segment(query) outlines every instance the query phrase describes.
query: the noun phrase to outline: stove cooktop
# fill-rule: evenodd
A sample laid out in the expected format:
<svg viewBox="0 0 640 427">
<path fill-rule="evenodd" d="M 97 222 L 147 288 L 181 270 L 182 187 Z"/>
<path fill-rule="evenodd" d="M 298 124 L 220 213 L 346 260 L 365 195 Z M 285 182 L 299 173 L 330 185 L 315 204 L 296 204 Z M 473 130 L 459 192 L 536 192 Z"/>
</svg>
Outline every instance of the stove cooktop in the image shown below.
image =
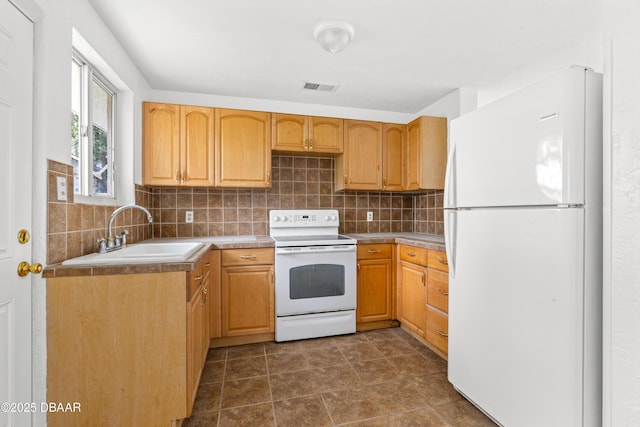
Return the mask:
<svg viewBox="0 0 640 427">
<path fill-rule="evenodd" d="M 339 235 L 297 235 L 295 236 L 272 236 L 272 237 L 276 243 L 276 247 L 299 246 L 310 246 L 356 244 L 355 240 L 345 236 Z"/>
</svg>

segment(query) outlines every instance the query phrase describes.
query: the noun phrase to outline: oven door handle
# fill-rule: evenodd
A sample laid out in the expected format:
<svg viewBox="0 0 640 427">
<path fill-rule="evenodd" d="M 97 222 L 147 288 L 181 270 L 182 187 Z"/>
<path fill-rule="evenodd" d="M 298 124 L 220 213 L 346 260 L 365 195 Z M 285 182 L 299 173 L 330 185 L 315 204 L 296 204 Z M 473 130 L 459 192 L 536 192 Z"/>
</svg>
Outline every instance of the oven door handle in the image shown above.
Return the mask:
<svg viewBox="0 0 640 427">
<path fill-rule="evenodd" d="M 346 245 L 344 246 L 322 246 L 302 247 L 298 247 L 276 248 L 276 254 L 281 255 L 294 255 L 298 254 L 321 253 L 346 252 L 356 252 L 356 245 Z"/>
</svg>

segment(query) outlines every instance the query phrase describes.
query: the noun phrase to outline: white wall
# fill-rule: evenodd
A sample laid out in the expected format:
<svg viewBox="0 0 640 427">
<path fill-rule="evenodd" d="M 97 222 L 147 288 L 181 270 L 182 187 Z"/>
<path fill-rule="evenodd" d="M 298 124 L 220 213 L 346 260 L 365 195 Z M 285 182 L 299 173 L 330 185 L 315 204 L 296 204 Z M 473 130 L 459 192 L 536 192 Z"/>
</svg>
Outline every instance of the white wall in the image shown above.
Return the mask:
<svg viewBox="0 0 640 427">
<path fill-rule="evenodd" d="M 133 143 L 140 140 L 141 131 L 140 120 L 132 120 L 136 116 L 141 116 L 140 100 L 148 96 L 149 88 L 144 79 L 86 0 L 15 0 L 18 5 L 35 3 L 43 14 L 36 16 L 34 28 L 34 120 L 33 163 L 34 167 L 33 198 L 33 259 L 44 264 L 47 254 L 47 221 L 46 217 L 47 207 L 47 158 L 70 164 L 70 63 L 72 47 L 72 27 L 76 26 L 87 41 L 109 64 L 131 92 L 127 95 L 134 110 L 128 114 L 129 130 L 128 162 L 121 165 L 125 176 L 132 182 L 133 172 Z M 46 294 L 45 281 L 36 277 L 33 282 L 32 299 L 33 317 L 33 402 L 46 402 Z M 33 419 L 33 426 L 46 425 L 46 414 L 36 412 Z M 132 195 L 134 186 L 130 185 Z"/>
<path fill-rule="evenodd" d="M 640 175 L 640 27 L 637 22 L 640 12 L 640 3 L 628 0 L 606 0 L 604 4 L 604 94 L 605 100 L 604 141 L 605 191 L 604 212 L 604 386 L 604 426 L 640 426 Z"/>
</svg>

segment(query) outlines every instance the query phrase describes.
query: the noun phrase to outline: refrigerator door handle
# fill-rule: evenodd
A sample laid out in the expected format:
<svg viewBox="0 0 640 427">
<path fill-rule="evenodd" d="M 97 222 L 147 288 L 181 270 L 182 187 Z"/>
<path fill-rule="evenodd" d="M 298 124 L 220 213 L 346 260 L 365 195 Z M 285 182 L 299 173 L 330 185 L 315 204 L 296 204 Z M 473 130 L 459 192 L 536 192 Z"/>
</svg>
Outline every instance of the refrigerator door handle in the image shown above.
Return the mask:
<svg viewBox="0 0 640 427">
<path fill-rule="evenodd" d="M 457 229 L 457 211 L 453 210 L 445 210 L 444 222 L 445 228 L 445 250 L 447 255 L 450 279 L 455 277 L 456 252 Z"/>
<path fill-rule="evenodd" d="M 452 208 L 456 207 L 456 196 L 455 167 L 455 162 L 456 146 L 455 141 L 451 138 L 451 145 L 448 156 L 445 173 L 444 205 L 444 208 Z"/>
</svg>

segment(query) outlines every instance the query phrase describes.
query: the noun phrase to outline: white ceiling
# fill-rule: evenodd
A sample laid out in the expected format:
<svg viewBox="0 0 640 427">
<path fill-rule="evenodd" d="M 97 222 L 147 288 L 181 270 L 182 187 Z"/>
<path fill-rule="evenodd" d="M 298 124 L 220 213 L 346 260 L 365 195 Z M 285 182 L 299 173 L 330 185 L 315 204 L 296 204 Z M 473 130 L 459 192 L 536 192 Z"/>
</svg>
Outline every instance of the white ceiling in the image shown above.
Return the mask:
<svg viewBox="0 0 640 427">
<path fill-rule="evenodd" d="M 586 65 L 599 70 L 601 61 L 601 0 L 180 0 L 89 0 L 136 64 L 153 89 L 329 105 L 415 114 L 458 87 L 474 88 L 490 97 L 574 64 Z M 314 26 L 325 20 L 345 20 L 354 26 L 356 36 L 343 52 L 332 55 L 321 49 L 313 37 Z M 304 81 L 339 85 L 338 90 L 332 93 L 302 90 Z"/>
</svg>

